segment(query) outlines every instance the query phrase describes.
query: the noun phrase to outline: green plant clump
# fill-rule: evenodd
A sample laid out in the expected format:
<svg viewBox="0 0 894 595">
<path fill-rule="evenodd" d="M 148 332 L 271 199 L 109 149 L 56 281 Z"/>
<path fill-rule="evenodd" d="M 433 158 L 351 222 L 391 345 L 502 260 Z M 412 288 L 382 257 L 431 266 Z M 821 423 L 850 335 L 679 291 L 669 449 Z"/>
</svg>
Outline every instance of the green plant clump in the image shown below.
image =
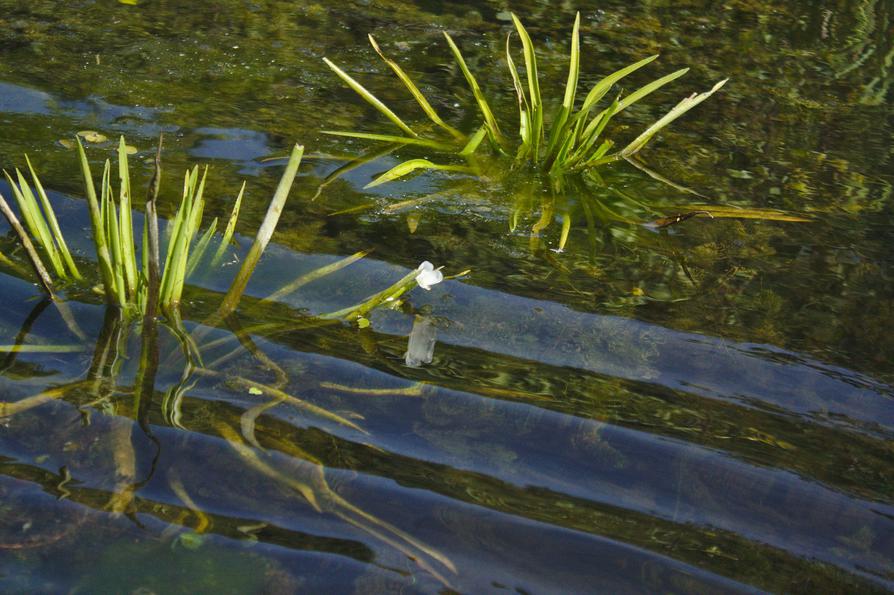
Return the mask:
<svg viewBox="0 0 894 595">
<path fill-rule="evenodd" d="M 226 227 L 210 260 L 203 260 L 213 242 L 218 222 L 215 218 L 200 236 L 207 166 L 200 176 L 198 165 L 186 172 L 179 207 L 173 220 L 167 223 L 168 237 L 163 269 L 160 260 L 156 204 L 160 175 L 160 143 L 146 207 L 139 263 L 134 241 L 130 176 L 125 139 L 121 137 L 118 150 L 118 193 L 113 188 L 110 161 L 106 159 L 98 195 L 84 149 L 78 139 L 78 152 L 92 225 L 91 234 L 96 252 L 102 293 L 107 304 L 152 317 L 158 309 L 179 320 L 179 306 L 186 281 L 199 266 L 217 266 L 233 237 L 245 188 L 244 182 L 240 189 Z M 40 253 L 49 259 L 58 279 L 83 281 L 59 227 L 55 213 L 36 172 L 28 160 L 34 191 L 20 170 L 15 170 L 17 182 L 9 173 L 5 172 L 25 222 L 24 227 L 0 194 L 0 209 L 10 224 L 43 288 L 55 300 L 54 283 Z M 235 310 L 257 265 L 273 234 L 284 207 L 303 155 L 303 146 L 295 145 L 260 228 L 218 310 L 205 322 L 217 324 Z M 359 321 L 373 309 L 386 304 L 396 305 L 399 297 L 418 285 L 426 289 L 442 280 L 465 275 L 467 271 L 446 278 L 428 262 L 424 263 L 383 290 L 350 307 L 318 316 L 323 319 Z M 301 275 L 265 299 L 278 300 L 307 284 L 342 269 L 365 257 L 369 251 L 365 250 Z M 0 252 L 0 262 L 11 268 L 21 268 Z"/>
<path fill-rule="evenodd" d="M 404 135 L 395 135 L 348 131 L 324 131 L 328 134 L 424 147 L 465 158 L 472 156 L 486 137 L 497 152 L 503 155 L 514 155 L 516 161 L 529 163 L 538 169 L 551 175 L 579 172 L 635 155 L 661 130 L 709 97 L 725 84 L 725 78 L 708 91 L 686 97 L 621 150 L 611 152 L 615 144 L 613 140 L 604 138 L 605 126 L 619 113 L 687 72 L 688 68 L 681 69 L 648 83 L 628 95 L 615 97 L 609 105 L 597 111 L 597 105 L 620 80 L 655 60 L 657 55 L 650 56 L 604 77 L 591 88 L 579 106 L 576 102 L 580 67 L 579 12 L 573 26 L 568 77 L 563 98 L 553 117 L 547 134 L 535 52 L 532 40 L 520 20 L 513 13 L 512 18 L 522 44 L 528 89 L 523 85 L 512 56 L 509 33 L 506 43 L 506 58 L 518 102 L 520 144 L 513 148 L 501 130 L 490 106 L 456 44 L 448 33 L 443 33 L 458 65 L 471 88 L 483 120 L 481 127 L 471 135 L 464 134 L 445 122 L 403 69 L 395 62 L 385 56 L 374 39 L 369 35 L 371 45 L 402 82 L 428 117 L 440 130 L 441 134 L 421 136 L 366 88 L 328 59 L 323 60 L 345 83 L 398 127 Z M 401 177 L 419 169 L 473 171 L 465 166 L 436 164 L 425 159 L 413 159 L 395 166 L 368 185 L 375 186 Z"/>
<path fill-rule="evenodd" d="M 126 143 L 122 136 L 118 149 L 118 192 L 113 187 L 110 160 L 105 161 L 98 194 L 83 146 L 78 138 L 79 161 L 84 182 L 103 295 L 108 304 L 145 313 L 158 307 L 167 312 L 177 311 L 187 277 L 198 267 L 211 245 L 218 223 L 215 218 L 199 237 L 204 207 L 204 191 L 207 168 L 200 174 L 198 165 L 186 172 L 180 204 L 175 217 L 169 224 L 167 245 L 163 268 L 159 263 L 158 224 L 155 208 L 160 174 L 159 157 L 147 204 L 139 263 L 135 246 L 131 206 L 132 196 Z M 69 250 L 43 186 L 29 160 L 28 165 L 35 191 L 20 171 L 15 169 L 16 179 L 4 171 L 26 224 L 23 228 L 0 195 L 5 214 L 16 231 L 45 290 L 53 297 L 53 282 L 33 242 L 48 259 L 56 276 L 64 280 L 73 278 L 80 281 L 82 277 Z M 303 148 L 296 144 L 248 258 L 231 286 L 232 302 L 237 301 L 275 227 L 302 158 Z M 224 232 L 211 259 L 211 265 L 219 262 L 233 237 L 245 187 L 243 182 Z"/>
</svg>

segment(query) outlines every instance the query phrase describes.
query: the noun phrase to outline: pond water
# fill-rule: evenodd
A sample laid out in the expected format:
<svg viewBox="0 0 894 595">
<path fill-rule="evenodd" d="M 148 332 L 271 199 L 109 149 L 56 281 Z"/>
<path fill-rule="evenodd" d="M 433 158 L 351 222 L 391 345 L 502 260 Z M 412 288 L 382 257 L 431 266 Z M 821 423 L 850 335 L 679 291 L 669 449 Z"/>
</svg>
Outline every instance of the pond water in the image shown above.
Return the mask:
<svg viewBox="0 0 894 595">
<path fill-rule="evenodd" d="M 44 299 L 8 226 L 0 226 L 0 345 L 0 591 L 62 593 L 701 592 L 883 592 L 894 589 L 894 90 L 894 6 L 884 0 L 619 2 L 513 2 L 535 42 L 548 115 L 563 94 L 571 24 L 581 11 L 581 87 L 652 53 L 662 57 L 625 83 L 631 89 L 683 66 L 692 70 L 612 121 L 611 136 L 628 142 L 683 97 L 729 76 L 724 88 L 664 131 L 639 155 L 649 171 L 623 161 L 600 168 L 598 177 L 559 191 L 496 158 L 477 175 L 435 170 L 364 190 L 376 176 L 408 158 L 445 159 L 430 151 L 324 135 L 323 128 L 393 134 L 397 130 L 332 74 L 321 58 L 337 62 L 415 126 L 426 117 L 366 41 L 367 32 L 411 74 L 445 120 L 467 133 L 481 124 L 475 101 L 440 32 L 452 34 L 508 135 L 519 122 L 503 51 L 512 25 L 505 2 L 219 1 L 213 9 L 164 0 L 0 2 L 0 166 L 23 167 L 25 152 L 41 175 L 76 258 L 92 271 L 90 225 L 76 153 L 62 143 L 85 129 L 128 139 L 134 188 L 147 188 L 159 132 L 165 133 L 160 215 L 173 217 L 183 172 L 190 163 L 210 164 L 205 218 L 227 218 L 242 180 L 248 181 L 235 244 L 219 267 L 200 267 L 189 279 L 179 322 L 162 319 L 156 342 L 147 342 L 139 319 L 124 319 L 86 286 L 63 288 L 66 309 Z M 280 224 L 234 316 L 207 326 L 265 212 L 292 142 L 307 150 Z M 367 325 L 318 318 L 361 301 L 407 274 L 426 259 L 456 277 L 371 312 Z M 743 209 L 757 218 L 697 216 L 661 229 L 650 222 L 692 210 L 693 203 Z M 364 259 L 291 292 L 268 298 L 301 275 L 362 250 Z M 95 172 L 114 153 L 111 141 L 87 144 Z M 146 344 L 158 360 L 154 382 L 145 390 Z"/>
</svg>

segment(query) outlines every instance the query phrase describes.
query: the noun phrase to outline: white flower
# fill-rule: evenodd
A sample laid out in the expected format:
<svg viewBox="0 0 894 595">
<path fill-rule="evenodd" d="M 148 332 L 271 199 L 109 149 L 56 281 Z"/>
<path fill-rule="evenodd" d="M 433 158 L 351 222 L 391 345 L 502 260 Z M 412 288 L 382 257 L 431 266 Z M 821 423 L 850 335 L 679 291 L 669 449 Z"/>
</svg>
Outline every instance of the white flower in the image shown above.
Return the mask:
<svg viewBox="0 0 894 595">
<path fill-rule="evenodd" d="M 440 283 L 443 279 L 443 274 L 440 269 L 435 269 L 431 262 L 425 261 L 419 265 L 415 279 L 419 286 L 426 290 L 430 290 L 432 286 Z"/>
</svg>

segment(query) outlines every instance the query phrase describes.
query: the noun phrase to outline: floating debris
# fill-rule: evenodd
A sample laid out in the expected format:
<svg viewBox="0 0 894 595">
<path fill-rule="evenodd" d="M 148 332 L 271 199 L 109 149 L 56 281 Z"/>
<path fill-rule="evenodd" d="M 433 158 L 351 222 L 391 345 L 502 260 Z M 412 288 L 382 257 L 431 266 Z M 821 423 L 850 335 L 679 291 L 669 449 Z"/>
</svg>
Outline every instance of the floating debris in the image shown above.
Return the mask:
<svg viewBox="0 0 894 595">
<path fill-rule="evenodd" d="M 102 143 L 107 141 L 108 137 L 96 131 L 88 130 L 77 131 L 77 136 L 81 137 L 86 141 L 90 143 Z"/>
</svg>

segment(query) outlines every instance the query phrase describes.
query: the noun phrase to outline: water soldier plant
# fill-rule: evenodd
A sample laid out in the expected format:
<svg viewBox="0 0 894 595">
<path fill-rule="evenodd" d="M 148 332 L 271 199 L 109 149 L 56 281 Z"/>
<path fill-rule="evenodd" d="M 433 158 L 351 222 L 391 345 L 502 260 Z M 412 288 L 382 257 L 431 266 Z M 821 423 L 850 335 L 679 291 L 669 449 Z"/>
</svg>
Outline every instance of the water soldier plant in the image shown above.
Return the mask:
<svg viewBox="0 0 894 595">
<path fill-rule="evenodd" d="M 135 246 L 129 162 L 125 141 L 122 136 L 118 149 L 118 189 L 113 186 L 111 160 L 105 161 L 98 194 L 83 145 L 77 140 L 80 168 L 83 176 L 102 293 L 106 302 L 127 311 L 133 310 L 145 313 L 151 301 L 164 311 L 176 310 L 181 299 L 186 278 L 198 267 L 212 243 L 218 222 L 215 218 L 200 236 L 207 166 L 201 174 L 198 165 L 185 173 L 180 204 L 175 217 L 168 225 L 168 237 L 163 268 L 159 262 L 160 256 L 156 204 L 160 181 L 160 142 L 147 202 L 139 257 Z M 83 281 L 82 276 L 68 247 L 47 194 L 36 172 L 26 156 L 33 188 L 19 169 L 15 169 L 15 177 L 4 171 L 25 223 L 26 233 L 1 195 L 0 205 L 23 245 L 47 292 L 53 296 L 53 283 L 39 253 L 47 257 L 56 276 L 62 280 Z M 270 206 L 276 217 L 265 219 L 266 227 L 274 227 L 287 197 L 302 157 L 303 147 L 296 145 Z M 245 187 L 244 183 L 237 197 L 225 230 L 219 240 L 211 261 L 217 263 L 232 240 Z M 253 265 L 247 260 L 233 285 L 250 276 Z M 35 244 L 41 251 L 27 249 Z"/>
<path fill-rule="evenodd" d="M 156 205 L 161 177 L 161 138 L 155 160 L 155 171 L 150 183 L 139 254 L 136 250 L 127 144 L 121 136 L 118 148 L 118 189 L 113 186 L 111 160 L 105 161 L 98 194 L 83 145 L 77 140 L 80 169 L 83 175 L 100 280 L 99 290 L 107 303 L 127 313 L 139 313 L 152 316 L 160 309 L 177 325 L 180 303 L 187 279 L 201 267 L 212 268 L 218 265 L 234 236 L 245 188 L 242 184 L 223 234 L 215 238 L 219 220 L 215 218 L 201 233 L 205 203 L 204 192 L 208 168 L 201 171 L 197 165 L 185 173 L 179 207 L 174 218 L 167 223 L 167 248 L 161 252 Z M 24 227 L 1 194 L 0 209 L 6 217 L 46 293 L 55 300 L 55 284 L 41 254 L 48 259 L 57 278 L 72 283 L 84 281 L 62 233 L 55 213 L 37 173 L 26 156 L 31 184 L 18 168 L 11 174 L 4 171 L 25 223 Z M 303 146 L 295 145 L 261 226 L 217 311 L 205 322 L 205 326 L 215 326 L 235 310 L 253 272 L 273 235 L 302 158 Z M 376 307 L 397 303 L 399 297 L 418 285 L 426 289 L 445 277 L 429 263 L 425 262 L 404 277 L 360 303 L 338 311 L 319 315 L 320 319 L 358 321 Z M 333 273 L 365 257 L 368 251 L 362 251 L 300 276 L 269 296 L 269 300 L 281 299 L 304 285 Z M 22 273 L 21 266 L 3 254 L 3 264 Z M 213 256 L 206 256 L 215 241 Z M 65 309 L 64 302 L 57 301 L 61 310 Z"/>
<path fill-rule="evenodd" d="M 481 127 L 472 134 L 462 133 L 444 121 L 405 71 L 394 61 L 386 57 L 373 37 L 368 36 L 373 48 L 401 81 L 427 116 L 436 126 L 430 134 L 420 134 L 360 83 L 328 59 L 323 60 L 347 85 L 401 130 L 401 135 L 350 131 L 323 131 L 327 134 L 405 145 L 412 145 L 467 159 L 476 153 L 486 137 L 497 154 L 514 157 L 517 164 L 526 163 L 535 169 L 553 176 L 585 171 L 621 159 L 629 158 L 642 150 L 657 133 L 712 95 L 726 83 L 724 79 L 705 92 L 693 94 L 685 98 L 620 150 L 612 152 L 616 141 L 604 137 L 606 127 L 613 118 L 635 103 L 688 72 L 688 68 L 678 70 L 655 80 L 626 95 L 619 94 L 603 109 L 596 108 L 619 81 L 655 60 L 659 55 L 650 56 L 604 77 L 592 87 L 580 103 L 576 102 L 580 69 L 580 16 L 578 12 L 573 26 L 568 74 L 563 99 L 548 123 L 545 118 L 545 105 L 541 94 L 536 56 L 531 36 L 514 13 L 512 19 L 522 45 L 527 87 L 523 85 L 512 56 L 511 31 L 506 38 L 506 58 L 517 100 L 519 116 L 519 142 L 513 145 L 502 132 L 494 113 L 456 43 L 446 31 L 444 36 L 457 63 L 472 91 L 482 119 Z M 397 179 L 419 169 L 474 171 L 470 166 L 437 164 L 425 159 L 411 159 L 394 167 L 371 182 L 368 188 Z"/>
<path fill-rule="evenodd" d="M 333 489 L 322 461 L 269 430 L 263 433 L 264 445 L 259 442 L 260 431 L 275 423 L 275 416 L 261 420 L 273 407 L 291 408 L 309 423 L 362 438 L 370 433 L 357 423 L 361 415 L 336 413 L 301 396 L 289 372 L 254 341 L 253 337 L 331 326 L 337 334 L 359 335 L 338 323 L 349 319 L 362 329 L 370 324 L 365 317 L 374 307 L 397 303 L 401 296 L 418 285 L 427 290 L 444 280 L 442 272 L 427 261 L 383 290 L 348 308 L 314 317 L 296 316 L 243 327 L 234 315 L 250 277 L 270 241 L 300 164 L 303 148 L 295 145 L 264 219 L 235 279 L 218 305 L 188 332 L 179 312 L 185 281 L 192 272 L 219 259 L 232 239 L 245 187 L 240 190 L 226 229 L 211 257 L 217 219 L 201 232 L 207 168 L 186 171 L 180 205 L 167 227 L 166 250 L 160 254 L 156 203 L 159 191 L 161 141 L 156 157 L 143 226 L 141 251 L 135 246 L 127 152 L 123 137 L 119 145 L 118 189 L 112 185 L 112 164 L 106 160 L 98 193 L 82 145 L 79 149 L 102 293 L 108 305 L 87 372 L 74 379 L 11 402 L 0 402 L 0 421 L 56 400 L 67 399 L 86 412 L 99 409 L 135 423 L 114 423 L 104 437 L 112 447 L 115 484 L 104 510 L 134 517 L 139 510 L 138 490 L 148 479 L 140 480 L 133 434 L 140 431 L 156 449 L 149 473 L 151 478 L 163 443 L 153 434 L 158 423 L 190 432 L 193 425 L 207 431 L 209 420 L 196 418 L 184 404 L 195 398 L 191 393 L 200 381 L 206 386 L 222 386 L 251 396 L 245 403 L 234 399 L 236 416 L 214 416 L 209 425 L 236 452 L 237 461 L 281 484 L 320 514 L 327 513 L 400 553 L 447 588 L 457 571 L 452 561 L 436 549 L 349 501 Z M 53 298 L 62 312 L 66 302 L 55 299 L 52 279 L 42 260 L 47 257 L 57 278 L 74 282 L 85 281 L 65 241 L 42 183 L 28 160 L 31 182 L 18 170 L 7 178 L 25 222 L 24 227 L 1 195 L 0 204 L 35 269 L 42 271 L 48 296 L 29 315 L 12 345 L 0 345 L 0 351 L 10 354 L 0 365 L 9 367 L 20 353 L 68 353 L 88 350 L 84 333 L 78 334 L 86 343 L 73 345 L 30 344 L 25 341 L 31 325 Z M 191 532 L 181 518 L 172 525 L 197 548 L 212 521 L 194 502 L 175 472 L 167 471 L 168 487 L 199 520 Z M 361 259 L 369 252 L 362 251 L 302 275 L 259 303 L 270 307 L 273 301 Z M 128 357 L 134 325 L 132 315 L 141 315 L 138 357 Z M 300 463 L 287 473 L 276 469 L 280 459 L 268 451 L 271 447 Z M 232 366 L 237 357 L 261 363 L 256 379 L 246 365 Z M 162 390 L 163 377 L 179 370 L 179 379 Z M 123 370 L 129 361 L 136 362 L 136 372 Z M 174 339 L 180 349 L 164 349 Z M 158 411 L 162 418 L 150 419 L 150 412 Z M 159 332 L 160 327 L 170 330 L 170 337 Z"/>
</svg>

